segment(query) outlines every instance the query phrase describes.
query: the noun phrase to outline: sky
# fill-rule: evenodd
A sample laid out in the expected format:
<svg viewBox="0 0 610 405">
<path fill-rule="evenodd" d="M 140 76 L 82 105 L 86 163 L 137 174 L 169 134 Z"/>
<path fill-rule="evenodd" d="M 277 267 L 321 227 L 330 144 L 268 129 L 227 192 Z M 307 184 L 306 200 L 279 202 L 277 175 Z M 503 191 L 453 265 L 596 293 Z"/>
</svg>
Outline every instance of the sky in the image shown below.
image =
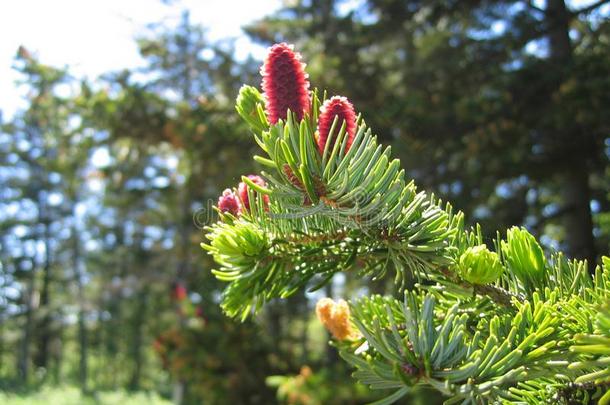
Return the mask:
<svg viewBox="0 0 610 405">
<path fill-rule="evenodd" d="M 134 37 L 140 33 L 144 33 L 146 24 L 164 20 L 175 21 L 185 7 L 190 10 L 192 22 L 199 23 L 208 28 L 208 39 L 236 38 L 237 58 L 244 58 L 250 53 L 260 59 L 266 50 L 262 47 L 251 43 L 242 32 L 241 27 L 278 9 L 281 5 L 281 0 L 187 0 L 173 1 L 171 7 L 158 0 L 100 0 L 96 1 L 70 0 L 15 0 L 1 2 L 0 10 L 0 108 L 7 119 L 24 103 L 15 85 L 18 75 L 11 67 L 18 48 L 21 44 L 40 58 L 40 62 L 58 67 L 69 66 L 73 75 L 92 79 L 108 71 L 141 66 L 143 62 L 138 54 Z"/>
</svg>

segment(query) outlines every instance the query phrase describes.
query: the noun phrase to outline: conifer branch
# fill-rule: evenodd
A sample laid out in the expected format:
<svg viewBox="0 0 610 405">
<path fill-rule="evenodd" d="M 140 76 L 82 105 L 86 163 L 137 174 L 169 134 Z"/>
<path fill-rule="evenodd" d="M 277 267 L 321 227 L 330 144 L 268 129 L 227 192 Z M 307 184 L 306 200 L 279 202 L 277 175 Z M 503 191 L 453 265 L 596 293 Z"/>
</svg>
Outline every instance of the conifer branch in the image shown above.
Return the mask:
<svg viewBox="0 0 610 405">
<path fill-rule="evenodd" d="M 337 272 L 357 271 L 357 276 L 379 279 L 393 271 L 397 290 L 404 293 L 404 300 L 375 296 L 336 303 L 326 299 L 317 306 L 317 314 L 332 334 L 342 357 L 356 369 L 354 377 L 373 388 L 393 390 L 381 403 L 390 404 L 405 395 L 415 385 L 427 384 L 449 397 L 447 403 L 566 403 L 572 399 L 610 401 L 610 395 L 602 391 L 610 382 L 610 258 L 590 277 L 586 261 L 568 260 L 560 253 L 545 254 L 537 240 L 525 229 L 513 227 L 497 238 L 492 249 L 483 243 L 481 228 L 465 229 L 463 215 L 429 194 L 417 190 L 389 149 L 382 146 L 345 97 L 319 100 L 317 90 L 308 93 L 309 83 L 299 58 L 288 45 L 273 46 L 263 68 L 265 94 L 244 85 L 237 100 L 237 111 L 250 127 L 265 156 L 254 158 L 267 169 L 259 175 L 245 176 L 235 189 L 226 189 L 218 201 L 219 221 L 206 228 L 207 243 L 201 245 L 212 255 L 219 267 L 213 271 L 217 278 L 230 284 L 224 292 L 222 306 L 227 314 L 245 319 L 273 298 L 284 298 L 303 288 L 317 289 L 327 284 Z M 419 282 L 413 291 L 405 291 L 405 280 L 414 277 Z M 591 396 L 585 391 L 596 387 Z"/>
</svg>

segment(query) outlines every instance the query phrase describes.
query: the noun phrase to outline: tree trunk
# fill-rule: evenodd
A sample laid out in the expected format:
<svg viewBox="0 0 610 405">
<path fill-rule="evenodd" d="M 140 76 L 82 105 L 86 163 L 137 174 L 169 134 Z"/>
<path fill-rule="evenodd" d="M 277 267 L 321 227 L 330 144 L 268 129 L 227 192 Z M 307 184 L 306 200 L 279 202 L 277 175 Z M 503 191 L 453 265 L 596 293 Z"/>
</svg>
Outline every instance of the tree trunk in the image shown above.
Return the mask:
<svg viewBox="0 0 610 405">
<path fill-rule="evenodd" d="M 55 386 L 61 384 L 62 369 L 63 359 L 63 332 L 64 332 L 63 328 L 60 328 L 53 338 L 50 351 L 52 360 L 54 365 L 53 370 L 53 378 Z"/>
<path fill-rule="evenodd" d="M 32 267 L 28 284 L 26 299 L 26 320 L 23 329 L 23 337 L 21 341 L 21 345 L 17 361 L 17 366 L 20 382 L 23 384 L 27 384 L 29 377 L 29 370 L 30 352 L 34 317 L 33 317 L 36 305 L 35 276 L 35 264 L 33 259 L 32 262 Z"/>
<path fill-rule="evenodd" d="M 130 256 L 123 252 L 127 247 L 125 239 L 126 229 L 125 224 L 130 221 L 129 210 L 120 210 L 117 223 L 121 224 L 114 229 L 116 236 L 116 249 L 122 253 L 116 256 L 113 262 L 118 272 L 114 275 L 121 283 L 119 287 L 113 287 L 110 292 L 109 297 L 105 298 L 106 302 L 106 309 L 110 315 L 108 319 L 104 324 L 104 346 L 105 356 L 110 359 L 114 359 L 122 349 L 124 340 L 124 336 L 120 332 L 124 326 L 123 313 L 124 302 L 123 289 L 123 284 L 128 274 L 128 270 L 131 264 Z M 119 370 L 121 366 L 118 361 L 109 361 L 104 372 L 109 373 L 109 377 L 112 387 L 118 389 L 121 384 L 119 380 Z"/>
<path fill-rule="evenodd" d="M 79 352 L 80 357 L 79 360 L 79 380 L 81 387 L 81 392 L 88 394 L 88 387 L 87 383 L 88 379 L 88 344 L 86 324 L 86 319 L 85 321 L 86 314 L 84 306 L 84 295 L 82 281 L 78 285 L 78 291 L 80 305 L 78 317 Z"/>
<path fill-rule="evenodd" d="M 3 373 L 4 365 L 4 324 L 2 317 L 0 317 L 0 377 Z"/>
<path fill-rule="evenodd" d="M 130 390 L 134 391 L 140 389 L 140 384 L 143 361 L 142 351 L 143 339 L 142 340 L 144 322 L 146 318 L 146 313 L 148 293 L 148 288 L 144 285 L 138 294 L 136 311 L 132 323 L 133 327 L 132 338 L 132 345 L 131 349 L 134 367 L 129 385 Z M 144 269 L 147 265 L 143 265 Z"/>
<path fill-rule="evenodd" d="M 592 232 L 593 226 L 590 208 L 590 196 L 589 177 L 586 162 L 574 160 L 571 172 L 567 171 L 562 174 L 562 197 L 566 212 L 564 218 L 564 224 L 566 235 L 566 253 L 571 257 L 582 259 L 587 259 L 591 271 L 595 268 L 596 256 L 594 240 Z"/>
<path fill-rule="evenodd" d="M 77 288 L 77 296 L 79 308 L 78 317 L 79 362 L 79 381 L 82 394 L 88 394 L 88 341 L 86 323 L 86 309 L 84 287 L 83 282 L 84 273 L 83 264 L 81 258 L 81 253 L 79 236 L 78 217 L 76 212 L 76 208 L 78 204 L 78 198 L 75 198 L 73 212 L 73 220 L 74 222 L 72 230 L 73 234 L 73 267 Z"/>
<path fill-rule="evenodd" d="M 51 266 L 52 268 L 50 249 L 51 249 L 50 223 L 48 217 L 41 220 L 44 224 L 44 232 L 43 236 L 44 240 L 45 252 L 43 272 L 43 277 L 40 298 L 40 308 L 42 311 L 42 317 L 38 325 L 38 332 L 37 353 L 34 362 L 37 368 L 48 369 L 49 351 L 50 343 L 52 338 L 51 333 L 51 319 L 50 296 L 51 274 Z"/>
<path fill-rule="evenodd" d="M 571 148 L 571 158 L 560 174 L 561 192 L 565 213 L 563 219 L 565 230 L 566 253 L 571 257 L 588 260 L 590 269 L 595 268 L 596 252 L 593 235 L 593 226 L 590 205 L 590 191 L 588 163 L 589 159 L 588 148 L 582 146 L 584 140 L 576 139 L 580 134 L 562 134 L 568 145 L 573 144 L 582 147 Z M 570 66 L 573 60 L 573 52 L 569 34 L 569 24 L 571 16 L 567 8 L 564 0 L 547 0 L 546 25 L 550 28 L 549 39 L 550 59 L 555 69 L 559 72 Z M 557 89 L 562 83 L 564 75 L 559 74 Z"/>
</svg>

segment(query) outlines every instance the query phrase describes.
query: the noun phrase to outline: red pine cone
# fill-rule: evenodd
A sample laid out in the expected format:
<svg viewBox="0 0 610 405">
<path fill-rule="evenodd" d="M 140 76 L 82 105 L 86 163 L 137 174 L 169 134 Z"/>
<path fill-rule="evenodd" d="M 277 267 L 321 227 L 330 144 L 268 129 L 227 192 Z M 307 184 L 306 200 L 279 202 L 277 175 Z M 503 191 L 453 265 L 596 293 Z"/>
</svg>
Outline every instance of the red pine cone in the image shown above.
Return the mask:
<svg viewBox="0 0 610 405">
<path fill-rule="evenodd" d="M 244 182 L 240 182 L 238 186 L 238 194 L 241 201 L 243 207 L 248 210 L 250 209 L 250 205 L 248 193 L 248 185 Z M 253 182 L 258 185 L 262 187 L 266 187 L 267 185 L 265 181 L 261 177 L 257 175 L 248 175 L 247 177 Z M 265 194 L 263 197 L 265 208 L 267 208 L 269 203 L 269 197 Z M 257 192 L 253 190 L 254 194 Z"/>
<path fill-rule="evenodd" d="M 318 123 L 318 134 L 317 143 L 320 154 L 323 154 L 332 124 L 335 116 L 339 116 L 332 142 L 336 141 L 338 132 L 345 120 L 346 124 L 346 132 L 347 142 L 345 152 L 350 149 L 356 133 L 356 115 L 353 106 L 346 97 L 334 96 L 324 102 L 321 108 Z M 333 145 L 329 145 L 329 154 L 332 150 Z"/>
<path fill-rule="evenodd" d="M 218 200 L 218 207 L 221 212 L 229 212 L 235 216 L 239 215 L 241 209 L 239 201 L 237 197 L 233 191 L 229 189 L 225 189 L 221 195 Z"/>
<path fill-rule="evenodd" d="M 271 124 L 275 124 L 280 119 L 286 119 L 288 109 L 297 115 L 298 119 L 302 119 L 304 114 L 310 110 L 309 84 L 308 77 L 304 70 L 305 64 L 300 62 L 301 55 L 293 51 L 293 46 L 285 43 L 272 45 L 269 51 L 260 72 L 262 76 L 262 87 L 266 101 L 266 113 Z"/>
</svg>

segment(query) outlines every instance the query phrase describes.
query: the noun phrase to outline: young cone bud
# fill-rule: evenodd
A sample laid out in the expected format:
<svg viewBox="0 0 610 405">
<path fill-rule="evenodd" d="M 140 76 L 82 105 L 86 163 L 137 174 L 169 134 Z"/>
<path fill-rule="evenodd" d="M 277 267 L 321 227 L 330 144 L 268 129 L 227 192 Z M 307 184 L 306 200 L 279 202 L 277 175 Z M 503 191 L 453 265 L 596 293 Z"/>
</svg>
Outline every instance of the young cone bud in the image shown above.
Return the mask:
<svg viewBox="0 0 610 405">
<path fill-rule="evenodd" d="M 534 237 L 524 228 L 513 227 L 507 231 L 507 240 L 501 242 L 501 249 L 507 265 L 508 269 L 518 277 L 526 286 L 532 290 L 541 286 L 545 278 L 546 266 L 546 262 L 543 250 Z"/>
<path fill-rule="evenodd" d="M 242 205 L 246 210 L 250 210 L 250 204 L 248 192 L 249 188 L 245 182 L 240 182 L 238 186 L 238 194 Z M 265 181 L 261 177 L 257 175 L 248 175 L 247 177 L 254 183 L 262 187 L 266 187 L 267 185 Z M 269 203 L 269 198 L 266 194 L 263 197 L 265 208 L 267 208 Z M 254 194 L 257 192 L 253 190 Z"/>
<path fill-rule="evenodd" d="M 237 197 L 233 191 L 229 189 L 225 189 L 222 194 L 219 198 L 218 203 L 218 207 L 220 211 L 224 213 L 228 212 L 235 216 L 239 215 L 241 209 L 239 201 Z"/>
<path fill-rule="evenodd" d="M 345 152 L 350 149 L 356 133 L 356 116 L 353 105 L 349 102 L 347 98 L 339 96 L 335 96 L 325 101 L 321 108 L 318 124 L 318 136 L 317 141 L 319 152 L 323 155 L 330 132 L 331 127 L 335 118 L 338 117 L 338 119 L 332 139 L 333 145 L 329 145 L 329 154 L 331 152 L 340 129 L 345 120 L 346 126 L 346 132 L 347 142 Z"/>
<path fill-rule="evenodd" d="M 497 254 L 487 249 L 485 244 L 468 248 L 460 257 L 458 269 L 461 278 L 473 284 L 485 284 L 493 282 L 499 278 L 503 274 L 504 269 Z"/>
<path fill-rule="evenodd" d="M 269 122 L 274 125 L 280 119 L 286 120 L 288 109 L 297 115 L 298 119 L 302 119 L 305 113 L 309 112 L 310 106 L 309 84 L 308 77 L 304 70 L 305 64 L 300 62 L 301 56 L 293 51 L 293 47 L 285 43 L 281 43 L 271 46 L 260 72 L 262 76 L 262 86 L 266 102 L 265 107 Z"/>
<path fill-rule="evenodd" d="M 265 103 L 263 97 L 257 89 L 251 86 L 243 85 L 240 89 L 236 102 L 236 110 L 240 115 L 249 125 L 257 133 L 267 129 L 269 125 L 266 118 L 259 115 L 257 109 L 259 104 L 264 107 Z"/>
</svg>

